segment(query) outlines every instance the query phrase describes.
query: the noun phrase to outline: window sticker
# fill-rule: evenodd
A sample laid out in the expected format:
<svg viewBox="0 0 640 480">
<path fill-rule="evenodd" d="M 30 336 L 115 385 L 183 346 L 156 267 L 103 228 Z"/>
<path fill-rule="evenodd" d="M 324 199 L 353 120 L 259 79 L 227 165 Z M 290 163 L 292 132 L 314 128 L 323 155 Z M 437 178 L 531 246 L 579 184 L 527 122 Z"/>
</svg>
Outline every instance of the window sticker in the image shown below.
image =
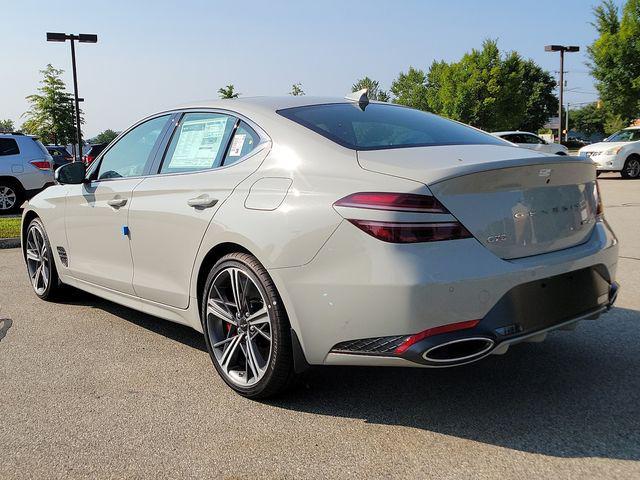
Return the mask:
<svg viewBox="0 0 640 480">
<path fill-rule="evenodd" d="M 220 117 L 201 120 L 185 121 L 181 127 L 177 144 L 168 166 L 170 168 L 211 168 L 213 165 L 221 146 L 225 131 L 226 125 L 229 119 L 228 117 Z"/>
<path fill-rule="evenodd" d="M 247 135 L 245 134 L 236 134 L 233 140 L 229 150 L 229 157 L 236 157 L 240 156 L 244 145 L 245 140 Z"/>
</svg>

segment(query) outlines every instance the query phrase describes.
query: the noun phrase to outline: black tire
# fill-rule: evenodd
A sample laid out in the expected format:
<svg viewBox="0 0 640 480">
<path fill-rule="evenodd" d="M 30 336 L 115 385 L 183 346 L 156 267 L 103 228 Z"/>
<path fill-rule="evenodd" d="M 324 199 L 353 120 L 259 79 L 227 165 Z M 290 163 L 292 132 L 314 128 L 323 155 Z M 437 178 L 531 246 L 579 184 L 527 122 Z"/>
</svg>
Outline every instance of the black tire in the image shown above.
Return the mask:
<svg viewBox="0 0 640 480">
<path fill-rule="evenodd" d="M 640 156 L 632 155 L 625 161 L 625 165 L 621 171 L 622 178 L 627 179 L 635 179 L 640 178 Z"/>
<path fill-rule="evenodd" d="M 60 281 L 55 263 L 53 251 L 41 219 L 35 217 L 29 224 L 24 240 L 24 254 L 29 280 L 36 295 L 43 300 L 50 301 L 59 298 L 64 289 L 64 285 Z M 34 283 L 33 269 L 38 262 L 30 258 L 30 252 L 40 245 L 34 245 L 31 235 L 33 229 L 37 230 L 45 244 L 39 249 L 40 253 L 40 258 L 44 258 L 44 263 L 49 267 L 48 276 L 48 280 L 44 288 L 38 288 L 38 282 Z"/>
<path fill-rule="evenodd" d="M 0 214 L 8 214 L 17 212 L 25 199 L 24 191 L 19 183 L 10 179 L 0 179 Z M 9 207 L 8 202 L 12 202 Z"/>
<path fill-rule="evenodd" d="M 201 318 L 207 349 L 214 366 L 225 383 L 240 395 L 254 399 L 271 397 L 280 393 L 288 387 L 294 378 L 293 356 L 290 325 L 282 302 L 275 286 L 267 271 L 254 256 L 246 253 L 237 252 L 228 254 L 219 259 L 210 270 L 202 293 Z M 219 315 L 213 314 L 208 306 L 210 295 L 217 295 L 221 291 L 212 289 L 213 282 L 233 269 L 239 269 L 242 275 L 249 278 L 253 283 L 254 292 L 259 291 L 263 300 L 262 305 L 268 309 L 270 334 L 270 355 L 264 366 L 262 375 L 253 385 L 244 386 L 235 382 L 222 366 L 214 351 L 213 342 L 220 339 L 218 324 L 226 325 Z M 244 348 L 239 341 L 240 350 L 235 353 L 238 357 L 237 364 L 243 360 L 248 363 L 246 352 L 250 349 L 246 342 L 250 336 L 248 324 L 245 324 Z M 229 330 L 236 328 L 235 335 L 242 331 L 239 322 L 237 327 L 227 326 L 227 338 L 229 338 Z M 218 347 L 218 355 L 224 357 L 224 347 Z M 233 312 L 234 305 L 223 306 L 229 312 Z M 234 316 L 230 313 L 230 318 L 235 318 L 241 323 L 242 316 Z M 246 381 L 249 381 L 248 367 L 245 367 L 247 372 Z M 246 282 L 243 288 L 247 288 Z"/>
</svg>

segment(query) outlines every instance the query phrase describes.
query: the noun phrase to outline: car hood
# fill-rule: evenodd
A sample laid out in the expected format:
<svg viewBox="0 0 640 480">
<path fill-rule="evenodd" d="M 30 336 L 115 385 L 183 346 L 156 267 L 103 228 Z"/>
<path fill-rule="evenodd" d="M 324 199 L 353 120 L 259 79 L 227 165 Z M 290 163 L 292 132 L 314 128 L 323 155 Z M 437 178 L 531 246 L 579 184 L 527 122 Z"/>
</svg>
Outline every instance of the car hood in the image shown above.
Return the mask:
<svg viewBox="0 0 640 480">
<path fill-rule="evenodd" d="M 600 142 L 598 143 L 592 144 L 584 147 L 580 149 L 580 153 L 585 152 L 600 152 L 604 151 L 621 146 L 625 146 L 634 143 L 638 142 Z"/>
</svg>

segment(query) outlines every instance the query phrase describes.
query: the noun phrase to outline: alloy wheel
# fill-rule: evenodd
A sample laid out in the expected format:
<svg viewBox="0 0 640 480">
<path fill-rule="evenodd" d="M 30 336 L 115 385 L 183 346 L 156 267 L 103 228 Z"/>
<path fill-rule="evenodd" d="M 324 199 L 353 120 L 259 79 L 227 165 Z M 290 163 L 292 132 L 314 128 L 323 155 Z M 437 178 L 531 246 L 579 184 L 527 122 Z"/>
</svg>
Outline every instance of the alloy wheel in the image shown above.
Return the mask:
<svg viewBox="0 0 640 480">
<path fill-rule="evenodd" d="M 8 186 L 4 186 L 0 185 L 0 210 L 11 210 L 15 205 L 17 197 L 15 192 L 12 188 Z"/>
<path fill-rule="evenodd" d="M 206 318 L 209 338 L 215 358 L 223 373 L 233 384 L 243 387 L 250 387 L 260 381 L 266 373 L 272 353 L 272 333 L 271 310 L 263 292 L 254 279 L 245 271 L 236 267 L 229 267 L 220 271 L 214 279 L 207 295 Z"/>
<path fill-rule="evenodd" d="M 631 178 L 637 178 L 640 174 L 640 160 L 636 159 L 632 159 L 627 162 L 626 169 L 626 171 L 627 175 Z"/>
<path fill-rule="evenodd" d="M 27 266 L 30 279 L 35 292 L 39 295 L 43 295 L 47 289 L 50 281 L 51 273 L 51 266 L 44 234 L 38 225 L 34 224 L 30 228 L 27 235 L 26 254 Z"/>
</svg>

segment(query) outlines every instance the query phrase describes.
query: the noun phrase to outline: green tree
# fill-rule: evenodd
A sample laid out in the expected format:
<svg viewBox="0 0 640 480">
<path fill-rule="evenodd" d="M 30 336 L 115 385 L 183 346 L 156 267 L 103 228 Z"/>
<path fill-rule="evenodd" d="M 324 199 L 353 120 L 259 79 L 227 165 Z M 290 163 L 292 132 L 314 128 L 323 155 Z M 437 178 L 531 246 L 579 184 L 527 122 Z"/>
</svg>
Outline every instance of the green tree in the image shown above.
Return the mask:
<svg viewBox="0 0 640 480">
<path fill-rule="evenodd" d="M 520 95 L 525 94 L 525 108 L 524 115 L 519 125 L 520 130 L 536 132 L 548 121 L 550 117 L 556 113 L 558 108 L 558 99 L 554 93 L 557 83 L 551 74 L 543 69 L 532 60 L 525 60 L 522 66 L 523 70 L 522 82 L 519 88 Z"/>
<path fill-rule="evenodd" d="M 553 93 L 556 83 L 549 73 L 545 71 L 531 60 L 524 60 L 517 52 L 500 53 L 496 40 L 485 40 L 481 50 L 474 50 L 464 55 L 460 61 L 449 63 L 442 61 L 433 63 L 427 75 L 426 88 L 426 109 L 447 117 L 464 122 L 489 131 L 519 129 L 537 131 L 548 119 L 557 104 L 557 100 Z"/>
<path fill-rule="evenodd" d="M 352 86 L 352 92 L 356 92 L 366 88 L 368 91 L 367 95 L 370 100 L 385 101 L 389 101 L 389 94 L 385 91 L 381 89 L 378 81 L 372 79 L 366 76 L 357 80 Z"/>
<path fill-rule="evenodd" d="M 14 124 L 13 120 L 9 119 L 5 119 L 7 120 L 0 120 L 0 133 L 7 133 L 15 131 L 14 128 Z"/>
<path fill-rule="evenodd" d="M 46 68 L 40 71 L 43 75 L 42 86 L 38 89 L 38 93 L 26 97 L 31 105 L 28 111 L 23 116 L 27 118 L 21 128 L 26 133 L 35 135 L 46 143 L 65 144 L 74 142 L 76 134 L 74 114 L 73 97 L 66 90 L 65 82 L 60 78 L 64 70 L 56 69 L 49 63 Z"/>
<path fill-rule="evenodd" d="M 619 117 L 617 123 L 622 124 L 640 116 L 640 0 L 627 0 L 622 9 L 622 15 L 613 0 L 606 0 L 593 9 L 595 20 L 592 24 L 596 29 L 599 36 L 588 48 L 589 64 L 592 74 L 596 81 L 596 87 L 601 97 L 612 117 L 610 121 L 614 123 L 613 118 Z"/>
<path fill-rule="evenodd" d="M 429 110 L 427 103 L 427 77 L 424 71 L 415 68 L 411 66 L 406 73 L 402 72 L 399 74 L 398 78 L 394 80 L 390 88 L 391 92 L 394 96 L 394 102 L 403 105 L 423 110 Z"/>
<path fill-rule="evenodd" d="M 296 83 L 292 85 L 292 89 L 289 93 L 293 96 L 301 96 L 305 95 L 305 93 L 303 89 L 302 83 Z"/>
<path fill-rule="evenodd" d="M 621 115 L 613 114 L 610 113 L 607 117 L 604 126 L 604 132 L 606 135 L 610 135 L 620 130 L 629 126 L 629 122 L 624 119 Z"/>
<path fill-rule="evenodd" d="M 390 88 L 397 103 L 432 112 L 491 131 L 517 129 L 537 131 L 551 116 L 557 105 L 557 99 L 553 93 L 556 84 L 552 76 L 530 60 L 525 60 L 516 52 L 501 53 L 495 40 L 485 40 L 481 50 L 474 49 L 456 62 L 433 61 L 427 73 L 411 66 L 407 73 L 401 72 Z"/>
<path fill-rule="evenodd" d="M 569 111 L 569 125 L 570 129 L 575 130 L 588 135 L 598 134 L 603 135 L 605 134 L 605 124 L 607 120 L 607 112 L 602 106 L 595 102 L 576 109 L 574 109 Z"/>
<path fill-rule="evenodd" d="M 117 137 L 119 133 L 111 129 L 107 129 L 102 132 L 92 139 L 90 141 L 91 144 L 104 143 L 109 143 Z"/>
<path fill-rule="evenodd" d="M 240 94 L 240 93 L 235 92 L 235 88 L 233 84 L 230 84 L 225 87 L 219 88 L 218 93 L 221 99 L 229 99 L 238 98 Z"/>
</svg>

